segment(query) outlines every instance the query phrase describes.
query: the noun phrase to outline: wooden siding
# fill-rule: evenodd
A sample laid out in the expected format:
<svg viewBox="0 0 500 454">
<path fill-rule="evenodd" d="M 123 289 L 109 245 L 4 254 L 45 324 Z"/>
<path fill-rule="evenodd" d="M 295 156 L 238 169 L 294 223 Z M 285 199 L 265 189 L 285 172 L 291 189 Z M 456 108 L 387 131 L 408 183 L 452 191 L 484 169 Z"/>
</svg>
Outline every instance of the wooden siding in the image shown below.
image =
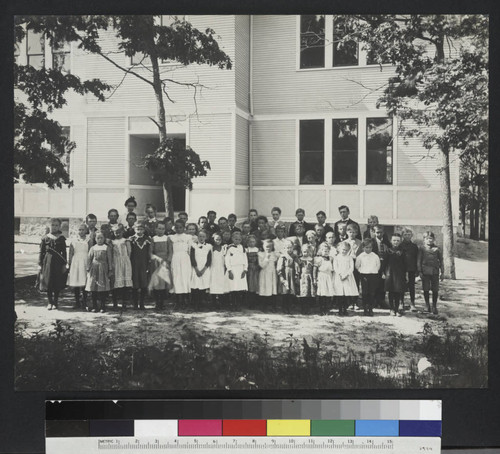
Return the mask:
<svg viewBox="0 0 500 454">
<path fill-rule="evenodd" d="M 193 101 L 194 89 L 171 83 L 167 87 L 168 93 L 175 103 L 171 103 L 165 96 L 167 114 L 193 114 L 196 110 L 200 112 L 208 110 L 214 106 L 223 107 L 234 106 L 235 98 L 234 81 L 235 77 L 234 70 L 223 70 L 205 65 L 178 66 L 172 71 L 164 71 L 163 76 L 182 82 L 203 84 L 206 88 L 197 88 L 197 103 Z M 154 94 L 151 86 L 132 75 L 128 75 L 110 98 L 104 103 L 100 103 L 92 96 L 87 97 L 88 109 L 94 109 L 98 108 L 100 112 L 123 110 L 128 111 L 150 111 L 153 115 L 156 111 Z M 204 30 L 209 27 L 214 29 L 220 46 L 234 61 L 235 57 L 235 35 L 234 16 L 199 16 L 189 16 L 189 21 L 194 27 Z M 75 56 L 75 68 L 82 77 L 89 78 L 98 77 L 111 84 L 118 85 L 123 78 L 123 72 L 99 56 L 91 55 Z M 102 45 L 106 51 L 117 51 L 117 44 L 112 32 L 103 34 Z M 113 54 L 113 58 L 120 64 L 128 68 L 131 60 L 123 54 Z M 149 79 L 151 75 L 150 69 L 144 68 L 139 68 L 135 71 Z M 173 69 L 174 66 L 163 65 L 162 70 Z"/>
<path fill-rule="evenodd" d="M 295 185 L 295 170 L 296 166 L 295 159 L 296 136 L 295 120 L 277 120 L 275 121 L 256 121 L 252 123 L 252 154 L 251 158 L 252 166 L 252 185 L 258 186 Z"/>
<path fill-rule="evenodd" d="M 97 118 L 88 118 L 87 131 L 88 148 L 87 167 L 87 183 L 101 184 L 106 183 L 125 184 L 125 125 L 125 117 L 99 117 Z"/>
<path fill-rule="evenodd" d="M 235 181 L 236 185 L 242 185 L 246 186 L 249 185 L 249 128 L 247 120 L 236 114 L 236 151 L 235 174 Z"/>
<path fill-rule="evenodd" d="M 394 71 L 391 67 L 384 66 L 382 72 L 379 66 L 344 68 L 334 68 L 300 71 L 296 70 L 297 34 L 297 16 L 293 15 L 254 16 L 253 29 L 253 97 L 255 114 L 274 114 L 299 112 L 303 113 L 318 112 L 332 112 L 340 110 L 375 110 L 375 102 L 382 92 L 383 86 Z"/>
<path fill-rule="evenodd" d="M 235 48 L 235 59 L 234 63 L 235 75 L 235 84 L 236 106 L 246 111 L 249 111 L 249 101 L 250 81 L 249 83 L 250 69 L 250 16 L 242 15 L 237 15 L 235 18 L 236 37 Z"/>
<path fill-rule="evenodd" d="M 194 180 L 194 187 L 208 183 L 214 184 L 231 184 L 234 171 L 232 165 L 232 127 L 231 114 L 215 114 L 211 115 L 202 115 L 190 119 L 189 144 L 193 150 L 199 154 L 202 160 L 209 160 L 211 168 L 206 177 L 201 177 Z"/>
<path fill-rule="evenodd" d="M 438 187 L 440 184 L 440 177 L 436 170 L 440 166 L 439 151 L 435 150 L 428 151 L 423 146 L 420 138 L 416 137 L 412 138 L 405 138 L 400 134 L 398 138 L 397 171 L 397 186 L 411 186 Z M 408 122 L 406 127 L 413 127 Z"/>
<path fill-rule="evenodd" d="M 76 147 L 70 155 L 70 174 L 76 186 L 85 184 L 85 175 L 86 165 L 85 167 L 87 148 L 87 141 L 85 125 L 76 124 L 70 126 L 71 130 L 71 140 L 75 142 Z"/>
</svg>

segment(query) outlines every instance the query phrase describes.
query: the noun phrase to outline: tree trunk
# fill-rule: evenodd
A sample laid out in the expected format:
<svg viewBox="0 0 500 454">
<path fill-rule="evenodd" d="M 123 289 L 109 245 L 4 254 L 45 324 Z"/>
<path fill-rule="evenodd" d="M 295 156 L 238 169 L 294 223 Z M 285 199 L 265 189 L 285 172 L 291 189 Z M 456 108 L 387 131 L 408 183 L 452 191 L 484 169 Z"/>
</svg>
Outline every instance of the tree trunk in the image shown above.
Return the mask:
<svg viewBox="0 0 500 454">
<path fill-rule="evenodd" d="M 157 109 L 157 124 L 159 131 L 159 139 L 162 144 L 167 138 L 166 121 L 162 87 L 158 62 L 158 58 L 153 46 L 150 57 L 151 58 L 153 77 L 153 85 L 155 94 Z M 166 215 L 173 220 L 174 218 L 174 214 L 172 192 L 172 188 L 170 183 L 164 180 L 163 184 L 163 188 L 165 208 Z"/>
<path fill-rule="evenodd" d="M 443 217 L 443 256 L 445 272 L 445 278 L 452 279 L 456 279 L 454 256 L 454 243 L 453 220 L 450 174 L 449 163 L 449 152 L 441 151 L 441 157 L 442 161 L 441 172 L 442 199 Z"/>
<path fill-rule="evenodd" d="M 460 214 L 462 230 L 462 237 L 465 238 L 466 236 L 466 210 L 465 203 L 464 205 L 460 207 Z"/>
</svg>

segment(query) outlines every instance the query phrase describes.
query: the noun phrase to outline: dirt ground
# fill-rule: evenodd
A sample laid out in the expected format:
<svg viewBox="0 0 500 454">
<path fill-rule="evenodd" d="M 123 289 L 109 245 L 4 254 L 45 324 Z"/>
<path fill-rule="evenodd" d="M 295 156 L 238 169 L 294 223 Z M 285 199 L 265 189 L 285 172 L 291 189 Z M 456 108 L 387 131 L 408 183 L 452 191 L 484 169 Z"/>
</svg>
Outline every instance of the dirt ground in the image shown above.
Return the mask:
<svg viewBox="0 0 500 454">
<path fill-rule="evenodd" d="M 161 343 L 167 338 L 179 338 L 187 326 L 206 337 L 207 341 L 215 336 L 219 338 L 252 338 L 255 334 L 266 336 L 271 346 L 287 345 L 291 337 L 312 343 L 319 341 L 324 348 L 332 348 L 340 355 L 353 354 L 360 358 L 376 357 L 381 352 L 387 352 L 387 347 L 395 336 L 405 339 L 423 333 L 424 326 L 436 334 L 450 328 L 468 331 L 487 326 L 488 306 L 488 243 L 459 239 L 457 243 L 456 273 L 457 281 L 443 281 L 440 300 L 438 304 L 439 315 L 431 315 L 421 312 L 413 313 L 409 311 L 402 317 L 390 317 L 388 310 L 376 309 L 374 318 L 364 317 L 360 311 L 351 311 L 348 317 L 340 318 L 333 312 L 328 316 L 274 313 L 258 310 L 244 309 L 239 312 L 206 309 L 200 312 L 174 311 L 171 305 L 165 311 L 156 312 L 151 300 L 144 311 L 109 311 L 105 314 L 91 313 L 73 309 L 72 295 L 67 289 L 61 297 L 59 311 L 47 311 L 45 296 L 32 288 L 33 277 L 25 276 L 32 273 L 34 259 L 36 262 L 36 246 L 16 244 L 16 295 L 15 308 L 18 319 L 17 323 L 24 327 L 26 335 L 37 333 L 46 333 L 53 329 L 52 323 L 57 319 L 69 324 L 79 333 L 92 340 L 99 336 L 110 336 L 114 342 L 127 344 L 134 340 L 149 345 Z M 390 354 L 392 363 L 407 367 L 410 359 L 402 347 Z M 417 285 L 417 308 L 423 309 L 424 305 L 420 281 Z"/>
</svg>

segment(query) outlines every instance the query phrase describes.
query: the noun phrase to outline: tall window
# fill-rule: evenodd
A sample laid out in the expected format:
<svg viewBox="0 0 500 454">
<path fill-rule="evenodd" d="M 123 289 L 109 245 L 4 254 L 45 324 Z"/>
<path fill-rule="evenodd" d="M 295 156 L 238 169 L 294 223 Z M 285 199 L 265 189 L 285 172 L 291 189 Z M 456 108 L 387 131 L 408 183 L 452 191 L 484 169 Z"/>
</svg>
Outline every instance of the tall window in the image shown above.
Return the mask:
<svg viewBox="0 0 500 454">
<path fill-rule="evenodd" d="M 301 120 L 300 125 L 300 184 L 324 184 L 324 120 Z"/>
<path fill-rule="evenodd" d="M 345 35 L 345 32 L 341 20 L 333 20 L 333 67 L 344 66 L 354 66 L 358 65 L 358 45 L 356 41 L 352 40 L 342 41 Z"/>
<path fill-rule="evenodd" d="M 366 178 L 367 184 L 392 184 L 393 152 L 392 118 L 367 118 L 366 167 Z"/>
<path fill-rule="evenodd" d="M 325 65 L 325 15 L 302 15 L 300 18 L 300 68 L 323 68 Z"/>
<path fill-rule="evenodd" d="M 332 123 L 332 184 L 357 184 L 358 180 L 358 119 L 334 119 Z"/>
<path fill-rule="evenodd" d="M 44 54 L 45 56 L 45 39 L 42 33 L 36 33 L 29 29 L 27 32 L 26 44 L 27 42 L 27 63 L 32 66 L 36 69 L 40 69 L 44 67 L 45 61 Z"/>
<path fill-rule="evenodd" d="M 70 73 L 70 44 L 66 42 L 58 44 L 54 44 L 52 51 L 52 59 L 53 57 L 52 66 L 53 68 L 65 73 Z"/>
</svg>

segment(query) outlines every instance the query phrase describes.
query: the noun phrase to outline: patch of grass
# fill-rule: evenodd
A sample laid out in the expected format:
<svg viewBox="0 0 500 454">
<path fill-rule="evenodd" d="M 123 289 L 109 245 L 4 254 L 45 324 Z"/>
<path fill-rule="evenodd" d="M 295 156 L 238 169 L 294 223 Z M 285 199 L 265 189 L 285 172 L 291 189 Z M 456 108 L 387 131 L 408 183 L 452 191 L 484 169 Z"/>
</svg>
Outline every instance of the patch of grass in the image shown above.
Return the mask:
<svg viewBox="0 0 500 454">
<path fill-rule="evenodd" d="M 352 351 L 341 357 L 333 348 L 323 346 L 323 339 L 318 338 L 309 343 L 304 339 L 296 339 L 291 332 L 282 346 L 270 346 L 268 333 L 245 341 L 233 335 L 226 338 L 208 338 L 186 326 L 180 340 L 166 337 L 160 345 L 149 345 L 146 336 L 130 344 L 116 340 L 102 327 L 97 337 L 91 341 L 86 340 L 69 325 L 57 320 L 49 334 L 28 334 L 19 323 L 16 329 L 16 389 L 21 390 L 45 390 L 50 391 L 83 390 L 170 389 L 323 389 L 456 387 L 487 386 L 487 330 L 479 330 L 469 336 L 454 330 L 449 331 L 443 336 L 436 336 L 428 326 L 420 339 L 413 343 L 413 350 L 426 355 L 435 366 L 426 374 L 418 374 L 415 361 L 405 364 L 382 357 L 380 350 L 387 350 L 394 355 L 400 343 L 409 341 L 395 335 L 385 347 L 376 346 L 367 353 L 357 354 Z"/>
</svg>

